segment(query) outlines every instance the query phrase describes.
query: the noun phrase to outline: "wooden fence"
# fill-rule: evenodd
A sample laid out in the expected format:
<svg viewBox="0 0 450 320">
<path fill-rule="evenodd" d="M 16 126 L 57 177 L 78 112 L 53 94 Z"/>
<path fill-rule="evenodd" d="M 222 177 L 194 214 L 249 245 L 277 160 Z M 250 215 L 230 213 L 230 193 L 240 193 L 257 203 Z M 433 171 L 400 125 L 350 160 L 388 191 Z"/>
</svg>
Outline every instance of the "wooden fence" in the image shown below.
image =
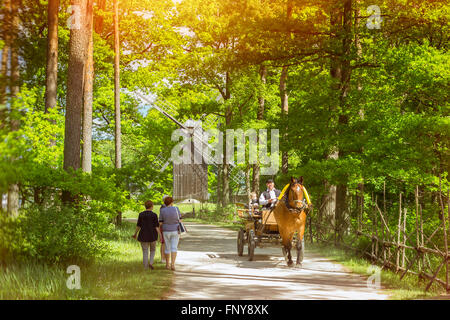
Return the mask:
<svg viewBox="0 0 450 320">
<path fill-rule="evenodd" d="M 310 241 L 326 242 L 359 252 L 361 256 L 370 259 L 372 263 L 380 265 L 384 269 L 389 269 L 399 274 L 402 280 L 407 273 L 412 274 L 427 282 L 426 289 L 427 292 L 434 282 L 441 286 L 450 293 L 449 278 L 449 265 L 450 255 L 448 245 L 448 235 L 450 235 L 450 194 L 444 198 L 440 182 L 439 202 L 440 216 L 430 216 L 425 222 L 423 219 L 422 206 L 419 202 L 419 187 L 416 187 L 414 208 L 404 206 L 402 192 L 398 196 L 398 217 L 395 221 L 388 221 L 386 204 L 385 191 L 383 193 L 383 210 L 378 206 L 376 195 L 371 201 L 369 208 L 362 206 L 354 218 L 348 217 L 346 226 L 345 237 L 340 241 L 337 236 L 335 226 L 323 222 L 314 214 L 309 220 L 309 230 L 306 234 Z M 414 227 L 407 230 L 407 219 Z M 446 197 L 447 210 L 443 201 Z M 428 230 L 423 230 L 426 225 Z M 363 221 L 369 221 L 365 225 Z"/>
</svg>

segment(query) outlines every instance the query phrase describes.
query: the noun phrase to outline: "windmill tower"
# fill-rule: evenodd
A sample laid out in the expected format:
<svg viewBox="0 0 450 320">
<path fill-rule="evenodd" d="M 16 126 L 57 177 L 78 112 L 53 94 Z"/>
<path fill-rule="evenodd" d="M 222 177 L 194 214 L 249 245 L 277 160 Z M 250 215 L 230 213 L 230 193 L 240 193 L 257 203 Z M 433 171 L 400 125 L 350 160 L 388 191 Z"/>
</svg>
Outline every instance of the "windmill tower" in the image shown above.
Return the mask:
<svg viewBox="0 0 450 320">
<path fill-rule="evenodd" d="M 202 115 L 202 121 L 189 120 L 183 124 L 172 115 L 178 113 L 168 102 L 158 101 L 159 106 L 149 100 L 143 95 L 136 93 L 139 98 L 147 103 L 161 113 L 167 118 L 176 124 L 179 128 L 183 129 L 183 133 L 191 137 L 192 141 L 191 149 L 192 151 L 191 155 L 192 159 L 200 156 L 202 160 L 200 164 L 195 164 L 193 160 L 190 164 L 173 165 L 173 190 L 174 200 L 195 199 L 200 201 L 204 201 L 208 199 L 208 166 L 212 165 L 215 169 L 220 170 L 219 165 L 213 158 L 206 159 L 209 164 L 207 165 L 204 160 L 206 156 L 203 152 L 203 148 L 210 148 L 211 146 L 203 141 L 202 137 L 204 132 L 203 128 L 208 128 L 218 123 L 218 116 L 214 115 Z M 245 186 L 245 175 L 231 160 L 230 167 L 230 171 L 234 173 L 230 175 L 230 179 L 238 186 L 239 190 Z M 161 173 L 168 167 L 172 159 L 163 153 L 157 155 L 152 165 L 155 168 Z M 150 182 L 149 188 L 151 188 L 154 182 Z"/>
<path fill-rule="evenodd" d="M 188 137 L 191 137 L 191 160 L 189 164 L 173 164 L 173 197 L 175 201 L 182 201 L 188 199 L 195 199 L 202 202 L 208 200 L 208 167 L 203 159 L 202 150 L 194 146 L 202 145 L 201 137 L 195 134 L 195 130 L 201 127 L 201 121 L 188 120 L 183 124 L 186 128 L 182 133 Z M 201 159 L 201 163 L 196 163 L 195 159 Z"/>
</svg>

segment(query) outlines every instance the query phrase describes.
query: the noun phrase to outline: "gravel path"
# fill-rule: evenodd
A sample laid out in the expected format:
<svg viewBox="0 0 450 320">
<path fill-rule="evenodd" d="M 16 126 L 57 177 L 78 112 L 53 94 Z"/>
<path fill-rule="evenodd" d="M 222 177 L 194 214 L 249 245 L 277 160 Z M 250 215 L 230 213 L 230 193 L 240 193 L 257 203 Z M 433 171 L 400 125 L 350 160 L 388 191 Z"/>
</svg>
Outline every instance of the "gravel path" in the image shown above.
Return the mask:
<svg viewBox="0 0 450 320">
<path fill-rule="evenodd" d="M 315 254 L 310 253 L 306 244 L 305 256 L 302 269 L 287 267 L 280 248 L 275 246 L 255 249 L 255 261 L 249 261 L 246 255 L 247 247 L 244 248 L 244 256 L 238 257 L 236 247 L 237 232 L 231 230 L 209 225 L 189 223 L 185 223 L 189 233 L 183 235 L 180 241 L 173 286 L 166 299 L 201 299 L 214 300 L 225 299 L 229 300 L 242 299 L 250 300 L 265 299 L 282 299 L 286 300 L 309 299 L 387 299 L 388 295 L 383 289 L 368 288 L 366 278 L 359 275 L 347 272 L 344 267 Z"/>
</svg>

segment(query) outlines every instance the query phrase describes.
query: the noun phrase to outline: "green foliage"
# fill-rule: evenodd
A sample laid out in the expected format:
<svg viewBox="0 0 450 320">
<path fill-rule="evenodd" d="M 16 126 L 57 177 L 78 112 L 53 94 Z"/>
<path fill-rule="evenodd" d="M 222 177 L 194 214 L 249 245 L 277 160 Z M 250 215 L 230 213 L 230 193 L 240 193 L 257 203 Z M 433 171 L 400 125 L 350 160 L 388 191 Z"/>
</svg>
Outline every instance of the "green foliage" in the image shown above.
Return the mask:
<svg viewBox="0 0 450 320">
<path fill-rule="evenodd" d="M 45 207 L 34 206 L 29 208 L 18 218 L 13 220 L 2 215 L 2 229 L 0 233 L 0 246 L 3 260 L 7 261 L 13 259 L 17 261 L 25 261 L 30 258 L 36 261 L 51 263 L 72 262 L 88 261 L 107 252 L 108 247 L 104 239 L 107 234 L 113 231 L 112 226 L 107 218 L 93 208 L 70 208 L 61 206 Z"/>
</svg>

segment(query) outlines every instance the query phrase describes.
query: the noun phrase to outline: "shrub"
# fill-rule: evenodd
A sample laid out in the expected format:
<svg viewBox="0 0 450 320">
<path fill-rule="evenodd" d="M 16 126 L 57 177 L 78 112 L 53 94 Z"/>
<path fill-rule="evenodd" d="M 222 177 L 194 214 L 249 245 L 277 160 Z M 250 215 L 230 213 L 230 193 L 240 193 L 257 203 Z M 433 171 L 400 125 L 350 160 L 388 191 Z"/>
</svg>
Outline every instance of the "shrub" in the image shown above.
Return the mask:
<svg viewBox="0 0 450 320">
<path fill-rule="evenodd" d="M 49 263 L 88 261 L 105 253 L 108 245 L 104 239 L 106 234 L 113 231 L 113 227 L 109 222 L 108 217 L 93 210 L 72 208 L 56 205 L 48 208 L 33 206 L 21 212 L 21 216 L 15 220 L 3 217 L 0 230 L 0 258 L 5 261 L 9 259 L 19 260 L 31 258 L 34 260 Z"/>
</svg>

